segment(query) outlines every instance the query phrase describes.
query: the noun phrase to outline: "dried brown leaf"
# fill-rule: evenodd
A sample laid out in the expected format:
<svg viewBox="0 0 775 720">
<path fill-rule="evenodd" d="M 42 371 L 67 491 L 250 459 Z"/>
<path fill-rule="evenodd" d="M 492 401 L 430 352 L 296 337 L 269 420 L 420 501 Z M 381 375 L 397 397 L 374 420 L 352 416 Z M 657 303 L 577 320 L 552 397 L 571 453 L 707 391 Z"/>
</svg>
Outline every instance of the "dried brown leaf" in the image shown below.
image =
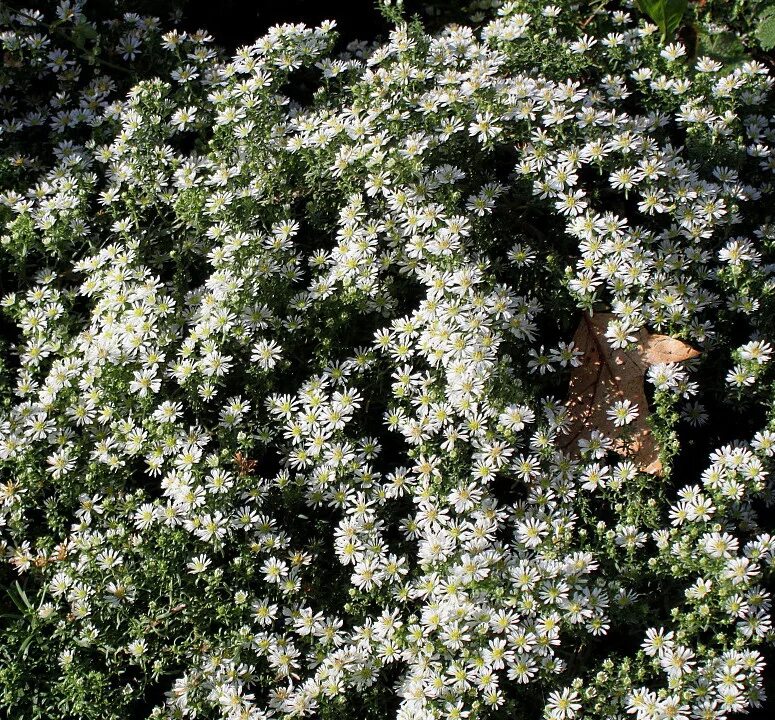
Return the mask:
<svg viewBox="0 0 775 720">
<path fill-rule="evenodd" d="M 605 335 L 608 323 L 616 317 L 609 313 L 599 313 L 591 316 L 585 312 L 573 338 L 574 345 L 584 353 L 581 364 L 575 368 L 570 378 L 568 406 L 568 425 L 559 439 L 560 446 L 577 453 L 579 440 L 588 439 L 595 429 L 614 440 L 616 450 L 630 458 L 640 470 L 652 474 L 660 474 L 663 468 L 659 457 L 660 449 L 648 425 L 648 404 L 644 388 L 644 376 L 649 365 L 665 362 L 679 362 L 699 356 L 697 350 L 677 339 L 640 330 L 637 339 L 637 347 L 628 351 L 616 350 L 611 347 Z M 639 416 L 624 428 L 616 427 L 606 413 L 614 402 L 627 399 L 637 406 Z"/>
</svg>

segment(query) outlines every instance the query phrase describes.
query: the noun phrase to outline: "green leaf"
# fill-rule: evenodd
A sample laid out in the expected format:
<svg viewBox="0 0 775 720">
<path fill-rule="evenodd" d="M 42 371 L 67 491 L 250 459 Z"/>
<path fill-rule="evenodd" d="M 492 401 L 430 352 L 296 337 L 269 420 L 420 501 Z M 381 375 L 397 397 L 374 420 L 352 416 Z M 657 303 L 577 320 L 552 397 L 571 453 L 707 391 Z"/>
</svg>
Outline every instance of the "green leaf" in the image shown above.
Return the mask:
<svg viewBox="0 0 775 720">
<path fill-rule="evenodd" d="M 725 69 L 729 69 L 746 60 L 748 56 L 743 45 L 734 33 L 726 31 L 719 33 L 711 34 L 702 32 L 698 39 L 698 47 L 697 56 L 707 56 L 721 63 Z"/>
<path fill-rule="evenodd" d="M 775 48 L 775 6 L 770 6 L 765 9 L 760 16 L 758 25 L 755 32 L 755 36 L 764 50 L 770 50 Z"/>
<path fill-rule="evenodd" d="M 23 642 L 19 649 L 21 655 L 24 659 L 27 655 L 32 642 L 34 639 L 34 633 L 28 636 Z"/>
<path fill-rule="evenodd" d="M 96 40 L 99 36 L 95 28 L 87 23 L 82 23 L 74 27 L 71 32 L 71 38 L 73 42 L 79 50 L 85 50 L 86 42 Z"/>
<path fill-rule="evenodd" d="M 18 581 L 14 582 L 15 588 L 15 592 L 10 588 L 6 588 L 6 592 L 21 613 L 24 614 L 32 608 L 32 606 L 28 599 L 26 594 L 20 585 Z"/>
<path fill-rule="evenodd" d="M 638 7 L 653 20 L 659 28 L 661 32 L 662 41 L 665 42 L 679 27 L 683 16 L 687 8 L 688 0 L 637 0 Z"/>
</svg>

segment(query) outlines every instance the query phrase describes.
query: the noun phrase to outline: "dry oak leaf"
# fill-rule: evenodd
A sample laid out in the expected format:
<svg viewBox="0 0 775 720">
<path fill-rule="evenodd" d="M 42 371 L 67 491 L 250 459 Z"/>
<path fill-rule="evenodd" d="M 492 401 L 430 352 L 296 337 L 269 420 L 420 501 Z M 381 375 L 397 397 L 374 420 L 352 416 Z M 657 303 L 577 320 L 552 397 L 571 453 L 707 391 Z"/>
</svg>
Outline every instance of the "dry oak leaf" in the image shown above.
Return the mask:
<svg viewBox="0 0 775 720">
<path fill-rule="evenodd" d="M 558 440 L 560 446 L 571 450 L 572 454 L 578 454 L 578 441 L 589 438 L 593 431 L 597 430 L 614 441 L 615 450 L 626 456 L 643 472 L 659 475 L 663 468 L 659 456 L 660 449 L 647 423 L 648 403 L 644 388 L 644 376 L 649 365 L 680 362 L 699 356 L 700 352 L 679 340 L 666 335 L 652 334 L 642 328 L 637 335 L 637 347 L 629 351 L 612 349 L 605 335 L 608 324 L 617 317 L 610 313 L 598 313 L 592 316 L 585 312 L 573 338 L 574 347 L 583 352 L 581 364 L 573 370 L 570 380 L 567 408 L 568 425 Z M 614 402 L 621 400 L 628 400 L 637 405 L 638 416 L 624 428 L 616 427 L 606 413 Z"/>
</svg>

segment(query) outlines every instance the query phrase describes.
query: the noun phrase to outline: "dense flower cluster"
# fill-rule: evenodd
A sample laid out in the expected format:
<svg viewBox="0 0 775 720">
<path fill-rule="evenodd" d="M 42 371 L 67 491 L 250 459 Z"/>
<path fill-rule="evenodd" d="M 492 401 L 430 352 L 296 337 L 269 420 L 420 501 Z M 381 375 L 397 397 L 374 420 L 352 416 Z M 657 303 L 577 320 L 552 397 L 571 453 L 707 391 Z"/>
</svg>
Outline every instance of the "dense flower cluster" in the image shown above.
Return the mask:
<svg viewBox="0 0 775 720">
<path fill-rule="evenodd" d="M 12 159 L 36 178 L 26 187 L 13 175 L 1 197 L 7 257 L 39 266 L 1 299 L 19 339 L 6 361 L 7 401 L 0 409 L 0 547 L 20 612 L 16 627 L 56 700 L 81 717 L 118 717 L 154 684 L 166 693 L 147 714 L 156 718 L 217 717 L 239 720 L 339 715 L 355 695 L 387 703 L 376 717 L 421 720 L 497 717 L 500 711 L 558 720 L 580 717 L 717 720 L 763 702 L 761 645 L 774 637 L 765 578 L 774 565 L 775 541 L 759 514 L 772 503 L 773 417 L 758 410 L 770 378 L 774 229 L 761 200 L 772 188 L 775 129 L 769 71 L 753 59 L 728 68 L 710 57 L 689 58 L 682 43 L 665 45 L 629 4 L 584 18 L 575 5 L 506 2 L 479 31 L 454 25 L 431 38 L 417 26 L 398 22 L 385 43 L 359 44 L 333 60 L 334 24 L 279 26 L 223 62 L 205 36 L 161 31 L 158 20 L 127 16 L 117 47 L 126 61 L 153 47 L 166 74 L 137 82 L 123 100 L 106 101 L 115 88 L 100 78 L 50 104 L 50 117 L 5 106 L 4 135 L 46 125 L 55 141 L 53 167 Z M 614 312 L 607 334 L 613 348 L 629 349 L 641 327 L 682 337 L 703 351 L 698 361 L 653 364 L 647 374 L 667 467 L 676 453 L 677 428 L 706 425 L 717 400 L 748 405 L 760 426 L 678 479 L 650 476 L 600 431 L 571 448 L 558 442 L 568 421 L 563 392 L 583 353 L 569 340 L 580 309 Z M 26 48 L 59 80 L 76 82 L 79 65 L 37 28 L 44 15 L 27 10 L 5 19 L 4 49 Z M 621 428 L 649 409 L 623 400 L 608 410 Z M 605 646 L 609 633 L 635 627 L 638 651 Z M 83 6 L 64 2 L 59 14 L 83 29 Z M 294 84 L 313 77 L 322 88 L 309 99 L 297 96 Z M 0 674 L 9 705 L 22 681 Z"/>
</svg>

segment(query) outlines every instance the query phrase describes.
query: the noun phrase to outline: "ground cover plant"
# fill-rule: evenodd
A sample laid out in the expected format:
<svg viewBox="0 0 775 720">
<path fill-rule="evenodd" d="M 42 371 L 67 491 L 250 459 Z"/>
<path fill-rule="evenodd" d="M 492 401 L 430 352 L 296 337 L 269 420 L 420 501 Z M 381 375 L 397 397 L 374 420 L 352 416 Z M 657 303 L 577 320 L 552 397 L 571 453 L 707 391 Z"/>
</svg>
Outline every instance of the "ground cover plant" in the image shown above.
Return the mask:
<svg viewBox="0 0 775 720">
<path fill-rule="evenodd" d="M 766 2 L 496 2 L 375 5 L 389 28 L 384 36 L 339 43 L 334 22 L 279 24 L 229 54 L 207 32 L 185 29 L 186 3 L 64 2 L 0 6 L 4 60 L 0 76 L 0 311 L 0 711 L 15 720 L 66 718 L 383 719 L 716 720 L 766 708 L 773 558 L 775 247 L 772 212 L 775 118 Z"/>
</svg>

